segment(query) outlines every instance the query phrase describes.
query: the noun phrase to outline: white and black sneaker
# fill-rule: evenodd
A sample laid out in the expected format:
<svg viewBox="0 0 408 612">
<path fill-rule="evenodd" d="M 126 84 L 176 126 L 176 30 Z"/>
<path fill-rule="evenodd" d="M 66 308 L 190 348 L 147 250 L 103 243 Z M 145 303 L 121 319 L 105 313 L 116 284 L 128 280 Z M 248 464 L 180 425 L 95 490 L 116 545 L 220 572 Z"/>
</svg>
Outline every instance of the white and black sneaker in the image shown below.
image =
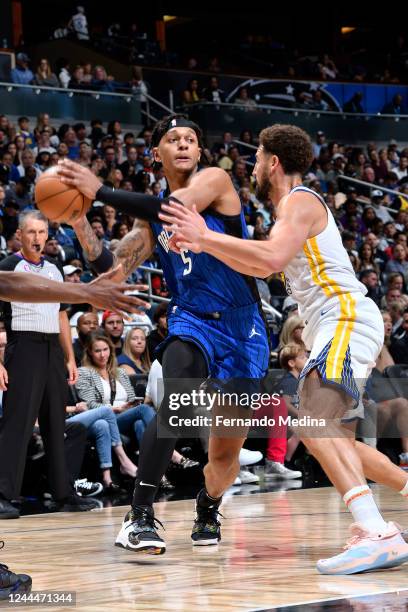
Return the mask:
<svg viewBox="0 0 408 612">
<path fill-rule="evenodd" d="M 91 482 L 84 478 L 82 479 L 77 479 L 74 484 L 76 494 L 82 497 L 90 497 L 95 496 L 99 494 L 103 491 L 103 485 L 98 482 Z"/>
<path fill-rule="evenodd" d="M 148 506 L 134 506 L 126 515 L 116 539 L 115 545 L 119 546 L 131 551 L 141 553 L 152 555 L 160 555 L 165 553 L 166 545 L 164 541 L 158 534 L 156 530 L 158 525 L 163 528 L 162 523 L 154 517 L 154 512 L 152 507 Z"/>
</svg>

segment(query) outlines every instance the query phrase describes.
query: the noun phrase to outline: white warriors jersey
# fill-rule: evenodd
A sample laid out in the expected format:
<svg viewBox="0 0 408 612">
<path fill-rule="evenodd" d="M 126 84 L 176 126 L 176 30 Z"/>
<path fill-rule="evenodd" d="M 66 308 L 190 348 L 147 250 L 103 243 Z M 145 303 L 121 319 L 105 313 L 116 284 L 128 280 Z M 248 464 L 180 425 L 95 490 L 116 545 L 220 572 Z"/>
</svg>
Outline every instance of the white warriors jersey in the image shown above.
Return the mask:
<svg viewBox="0 0 408 612">
<path fill-rule="evenodd" d="M 328 220 L 326 228 L 316 236 L 307 240 L 304 246 L 284 269 L 284 280 L 288 294 L 292 296 L 299 306 L 299 314 L 307 323 L 303 336 L 305 341 L 311 340 L 316 331 L 316 326 L 324 314 L 337 304 L 340 304 L 340 315 L 347 319 L 355 317 L 354 309 L 356 293 L 362 297 L 367 293 L 367 289 L 357 278 L 335 222 L 333 215 L 320 196 L 309 188 L 302 186 L 298 186 L 291 190 L 289 195 L 295 192 L 302 191 L 315 195 L 322 203 L 327 211 Z"/>
</svg>

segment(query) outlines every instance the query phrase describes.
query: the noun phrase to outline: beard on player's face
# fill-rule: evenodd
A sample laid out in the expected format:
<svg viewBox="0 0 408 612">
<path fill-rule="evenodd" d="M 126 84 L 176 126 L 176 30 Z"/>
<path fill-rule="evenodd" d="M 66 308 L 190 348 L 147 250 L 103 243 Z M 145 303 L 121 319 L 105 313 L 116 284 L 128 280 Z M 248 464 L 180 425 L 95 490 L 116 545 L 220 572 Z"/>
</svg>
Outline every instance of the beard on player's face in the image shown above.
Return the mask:
<svg viewBox="0 0 408 612">
<path fill-rule="evenodd" d="M 271 187 L 267 170 L 265 169 L 261 174 L 256 176 L 256 198 L 262 202 L 268 201 Z"/>
</svg>

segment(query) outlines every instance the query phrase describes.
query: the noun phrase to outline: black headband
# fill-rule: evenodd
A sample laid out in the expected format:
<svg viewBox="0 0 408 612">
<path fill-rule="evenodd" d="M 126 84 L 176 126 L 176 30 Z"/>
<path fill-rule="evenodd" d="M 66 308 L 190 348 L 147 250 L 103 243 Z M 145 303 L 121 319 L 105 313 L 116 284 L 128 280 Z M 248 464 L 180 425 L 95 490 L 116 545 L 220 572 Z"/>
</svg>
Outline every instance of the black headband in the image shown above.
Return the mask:
<svg viewBox="0 0 408 612">
<path fill-rule="evenodd" d="M 165 134 L 172 129 L 179 127 L 183 127 L 192 129 L 196 133 L 199 145 L 201 141 L 201 134 L 200 130 L 197 125 L 193 122 L 183 117 L 172 117 L 174 118 L 169 118 L 169 120 L 162 130 L 156 134 L 152 135 L 156 137 L 152 139 L 152 147 L 155 147 L 159 145 L 159 143 Z"/>
</svg>

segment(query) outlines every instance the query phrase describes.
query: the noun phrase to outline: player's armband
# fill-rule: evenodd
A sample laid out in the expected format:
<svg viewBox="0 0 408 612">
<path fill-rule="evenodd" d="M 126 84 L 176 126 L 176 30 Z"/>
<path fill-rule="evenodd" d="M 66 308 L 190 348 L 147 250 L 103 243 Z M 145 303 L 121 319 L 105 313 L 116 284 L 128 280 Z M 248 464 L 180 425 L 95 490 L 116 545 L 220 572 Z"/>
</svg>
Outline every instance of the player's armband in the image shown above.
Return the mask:
<svg viewBox="0 0 408 612">
<path fill-rule="evenodd" d="M 103 247 L 101 253 L 98 258 L 91 262 L 89 262 L 91 268 L 94 273 L 99 274 L 109 271 L 112 267 L 114 262 L 114 258 L 112 252 L 105 247 Z"/>
</svg>

